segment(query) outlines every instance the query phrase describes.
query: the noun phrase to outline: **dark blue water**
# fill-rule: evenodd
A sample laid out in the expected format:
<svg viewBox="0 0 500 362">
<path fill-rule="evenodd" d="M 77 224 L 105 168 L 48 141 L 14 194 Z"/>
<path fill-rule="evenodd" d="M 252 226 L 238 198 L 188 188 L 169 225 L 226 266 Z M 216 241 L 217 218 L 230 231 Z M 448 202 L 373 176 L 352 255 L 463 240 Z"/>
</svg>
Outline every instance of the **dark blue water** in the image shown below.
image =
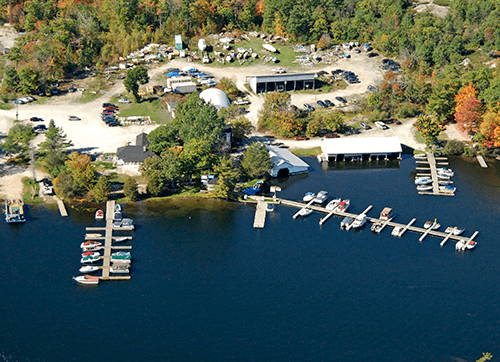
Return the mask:
<svg viewBox="0 0 500 362">
<path fill-rule="evenodd" d="M 476 361 L 484 351 L 500 354 L 500 289 L 498 285 L 500 271 L 499 224 L 500 186 L 499 167 L 481 169 L 477 163 L 456 159 L 450 164 L 456 173 L 454 179 L 459 191 L 455 197 L 417 196 L 412 180 L 414 160 L 403 160 L 399 168 L 375 168 L 352 170 L 323 169 L 314 159 L 305 159 L 314 168 L 308 176 L 292 177 L 282 183 L 281 197 L 298 200 L 307 191 L 329 190 L 330 196 L 350 197 L 352 212 L 362 212 L 369 204 L 374 206 L 369 215 L 375 216 L 386 206 L 393 207 L 399 222 L 407 222 L 416 216 L 418 225 L 435 218 L 444 226 L 453 225 L 465 227 L 467 236 L 479 229 L 478 246 L 474 251 L 455 253 L 453 241 L 440 248 L 438 239 L 429 236 L 420 244 L 417 234 L 407 233 L 402 239 L 391 237 L 389 229 L 376 236 L 366 228 L 356 232 L 340 231 L 338 218 L 333 218 L 320 228 L 318 222 L 321 215 L 314 214 L 305 219 L 291 220 L 296 209 L 280 205 L 267 219 L 265 229 L 253 230 L 254 206 L 213 200 L 180 200 L 158 203 L 145 202 L 125 206 L 125 214 L 139 225 L 131 242 L 134 261 L 130 281 L 104 282 L 95 287 L 77 285 L 70 277 L 78 275 L 80 248 L 86 226 L 95 224 L 92 213 L 70 210 L 70 218 L 61 218 L 53 206 L 33 206 L 28 208 L 29 221 L 24 225 L 0 224 L 0 357 L 7 361 L 387 361 Z"/>
</svg>

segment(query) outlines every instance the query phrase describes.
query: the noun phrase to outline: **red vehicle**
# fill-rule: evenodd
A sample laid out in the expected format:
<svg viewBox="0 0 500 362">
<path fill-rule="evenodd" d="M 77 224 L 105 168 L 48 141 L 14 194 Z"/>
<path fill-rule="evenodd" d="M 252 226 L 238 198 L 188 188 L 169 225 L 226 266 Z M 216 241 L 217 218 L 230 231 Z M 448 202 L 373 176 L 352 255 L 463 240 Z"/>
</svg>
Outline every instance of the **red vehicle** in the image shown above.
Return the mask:
<svg viewBox="0 0 500 362">
<path fill-rule="evenodd" d="M 295 135 L 294 140 L 300 140 L 298 141 L 303 140 L 309 140 L 309 138 L 305 136 L 296 136 Z"/>
<path fill-rule="evenodd" d="M 118 107 L 114 106 L 108 106 L 110 107 L 105 107 L 105 110 L 116 111 L 118 110 Z"/>
<path fill-rule="evenodd" d="M 338 134 L 334 133 L 327 133 L 329 134 L 325 134 L 324 137 L 327 138 L 339 138 L 340 136 Z"/>
<path fill-rule="evenodd" d="M 114 115 L 115 113 L 115 111 L 107 110 L 105 110 L 101 113 L 105 114 L 109 114 Z"/>
</svg>

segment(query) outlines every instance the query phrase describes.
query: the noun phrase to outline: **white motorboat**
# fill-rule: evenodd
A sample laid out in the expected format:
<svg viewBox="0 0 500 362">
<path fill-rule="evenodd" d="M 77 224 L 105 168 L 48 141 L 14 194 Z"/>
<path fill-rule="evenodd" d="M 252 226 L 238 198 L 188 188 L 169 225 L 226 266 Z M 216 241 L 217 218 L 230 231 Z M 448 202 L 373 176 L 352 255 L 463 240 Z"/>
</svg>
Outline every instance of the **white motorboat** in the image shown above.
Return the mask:
<svg viewBox="0 0 500 362">
<path fill-rule="evenodd" d="M 346 227 L 346 230 L 348 230 L 352 228 L 355 229 L 360 228 L 366 223 L 367 219 L 367 215 L 365 214 L 361 214 L 357 216 L 352 223 Z"/>
<path fill-rule="evenodd" d="M 429 177 L 417 177 L 415 180 L 415 184 L 418 185 L 426 185 L 432 183 L 432 179 Z"/>
<path fill-rule="evenodd" d="M 128 240 L 129 240 L 130 237 L 121 237 L 117 238 L 114 238 L 113 241 L 116 242 L 124 242 Z"/>
<path fill-rule="evenodd" d="M 122 208 L 120 204 L 116 203 L 115 206 L 115 212 L 121 212 L 122 210 Z"/>
<path fill-rule="evenodd" d="M 80 246 L 82 249 L 89 248 L 94 248 L 100 246 L 102 246 L 102 243 L 95 241 L 89 241 L 91 240 L 83 242 Z"/>
<path fill-rule="evenodd" d="M 354 222 L 354 218 L 350 217 L 346 217 L 341 221 L 340 226 L 341 229 L 346 229 Z"/>
<path fill-rule="evenodd" d="M 312 214 L 313 210 L 309 208 L 305 207 L 307 208 L 303 208 L 299 211 L 299 215 L 304 217 L 306 216 L 310 216 L 308 215 Z"/>
<path fill-rule="evenodd" d="M 102 237 L 102 234 L 96 233 L 88 233 L 84 235 L 86 236 L 84 237 L 89 238 Z"/>
<path fill-rule="evenodd" d="M 454 193 L 456 191 L 456 187 L 451 186 L 447 185 L 445 186 L 439 186 L 439 190 L 444 193 Z"/>
<path fill-rule="evenodd" d="M 434 222 L 428 221 L 425 222 L 423 227 L 426 229 L 428 229 L 432 227 L 433 230 L 436 230 L 440 228 L 440 224 L 435 220 Z"/>
<path fill-rule="evenodd" d="M 131 254 L 130 252 L 118 251 L 119 252 L 115 252 L 110 255 L 113 257 L 122 257 L 127 258 L 132 255 Z"/>
<path fill-rule="evenodd" d="M 433 186 L 431 185 L 418 185 L 417 187 L 417 191 L 429 191 L 433 189 Z"/>
<path fill-rule="evenodd" d="M 457 227 L 452 227 L 450 226 L 446 228 L 445 231 L 446 234 L 452 233 L 453 235 L 458 236 L 462 234 L 465 230 L 466 229 L 460 229 Z"/>
<path fill-rule="evenodd" d="M 103 211 L 99 209 L 99 210 L 96 211 L 95 215 L 95 219 L 100 220 L 104 219 L 104 213 Z"/>
<path fill-rule="evenodd" d="M 455 248 L 458 252 L 458 250 L 463 250 L 466 243 L 466 241 L 464 240 L 460 240 L 456 243 Z"/>
<path fill-rule="evenodd" d="M 96 256 L 86 256 L 81 258 L 81 263 L 83 264 L 87 264 L 96 262 L 100 260 L 100 257 Z"/>
<path fill-rule="evenodd" d="M 94 273 L 92 272 L 98 271 L 99 268 L 95 266 L 85 265 L 87 266 L 83 266 L 78 270 L 82 273 Z"/>
<path fill-rule="evenodd" d="M 263 44 L 262 46 L 267 50 L 271 52 L 275 53 L 277 52 L 276 48 L 269 44 Z"/>
<path fill-rule="evenodd" d="M 438 179 L 445 180 L 450 180 L 451 176 L 441 173 L 437 173 L 437 175 Z"/>
<path fill-rule="evenodd" d="M 92 251 L 88 251 L 86 252 L 85 252 L 81 254 L 82 258 L 84 258 L 88 256 L 95 257 L 99 257 L 101 253 Z"/>
<path fill-rule="evenodd" d="M 342 212 L 346 212 L 348 209 L 350 205 L 350 200 L 348 199 L 344 199 L 346 200 L 341 201 L 335 209 L 335 211 L 340 213 Z"/>
<path fill-rule="evenodd" d="M 266 211 L 269 212 L 273 212 L 275 209 L 275 205 L 271 203 L 267 203 L 266 207 Z"/>
<path fill-rule="evenodd" d="M 446 180 L 438 180 L 438 185 L 442 186 L 446 186 L 452 184 L 453 182 L 454 181 Z"/>
<path fill-rule="evenodd" d="M 122 217 L 122 213 L 119 211 L 115 211 L 114 214 L 113 219 L 117 221 L 121 221 L 123 216 Z"/>
<path fill-rule="evenodd" d="M 129 264 L 119 264 L 115 265 L 112 265 L 110 268 L 110 272 L 116 274 L 128 274 L 129 272 Z"/>
<path fill-rule="evenodd" d="M 454 176 L 454 172 L 449 168 L 443 167 L 435 169 L 437 172 L 451 177 Z"/>
<path fill-rule="evenodd" d="M 338 205 L 341 201 L 341 199 L 339 198 L 332 200 L 327 204 L 325 208 L 328 210 L 333 211 Z"/>
<path fill-rule="evenodd" d="M 393 236 L 399 237 L 399 235 L 402 230 L 402 228 L 400 227 L 394 227 L 391 233 L 392 237 Z"/>
<path fill-rule="evenodd" d="M 371 227 L 371 231 L 376 233 L 380 233 L 380 231 L 382 227 L 382 223 L 378 222 L 374 223 Z"/>
<path fill-rule="evenodd" d="M 316 194 L 312 192 L 307 192 L 303 198 L 304 203 L 305 202 L 308 202 L 312 200 L 316 197 Z"/>
<path fill-rule="evenodd" d="M 97 285 L 99 282 L 100 278 L 95 276 L 85 275 L 81 276 L 75 277 L 72 278 L 79 283 L 89 285 Z"/>
<path fill-rule="evenodd" d="M 113 265 L 118 264 L 129 264 L 131 263 L 131 259 L 111 259 L 111 263 L 113 263 Z"/>
<path fill-rule="evenodd" d="M 320 204 L 324 203 L 328 198 L 328 192 L 326 191 L 320 191 L 314 199 L 314 202 Z"/>
<path fill-rule="evenodd" d="M 471 240 L 466 243 L 466 248 L 470 250 L 471 249 L 475 248 L 477 245 L 477 243 L 475 241 Z"/>
</svg>

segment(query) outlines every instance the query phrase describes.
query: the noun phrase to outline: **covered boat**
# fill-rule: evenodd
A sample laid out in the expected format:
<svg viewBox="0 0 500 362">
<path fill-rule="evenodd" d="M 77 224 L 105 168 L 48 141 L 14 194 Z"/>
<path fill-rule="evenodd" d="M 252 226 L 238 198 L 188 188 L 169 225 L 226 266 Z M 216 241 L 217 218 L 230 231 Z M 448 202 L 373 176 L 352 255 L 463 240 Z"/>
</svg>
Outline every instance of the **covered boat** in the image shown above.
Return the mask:
<svg viewBox="0 0 500 362">
<path fill-rule="evenodd" d="M 199 50 L 203 52 L 207 47 L 207 45 L 205 39 L 199 39 L 198 44 L 198 46 Z"/>
<path fill-rule="evenodd" d="M 112 265 L 110 268 L 110 272 L 116 274 L 128 274 L 129 272 L 129 264 L 115 264 L 117 265 Z"/>
<path fill-rule="evenodd" d="M 96 262 L 100 260 L 101 259 L 97 256 L 86 256 L 81 258 L 81 263 L 83 264 L 87 264 Z"/>
<path fill-rule="evenodd" d="M 367 215 L 362 213 L 363 214 L 358 215 L 351 224 L 346 227 L 346 230 L 348 230 L 351 228 L 355 229 L 360 228 L 366 223 L 367 219 Z"/>
<path fill-rule="evenodd" d="M 311 192 L 307 192 L 303 198 L 304 203 L 305 202 L 308 202 L 314 199 L 315 199 L 316 195 L 315 193 Z"/>
<path fill-rule="evenodd" d="M 277 51 L 277 49 L 273 46 L 269 44 L 263 44 L 262 46 L 267 50 L 271 52 L 276 53 Z"/>
<path fill-rule="evenodd" d="M 341 221 L 340 226 L 341 229 L 346 229 L 354 222 L 354 218 L 350 217 L 346 217 Z"/>
<path fill-rule="evenodd" d="M 417 187 L 417 191 L 429 191 L 433 189 L 433 186 L 431 185 L 418 185 Z"/>
<path fill-rule="evenodd" d="M 402 228 L 400 227 L 394 227 L 391 233 L 392 237 L 393 236 L 399 237 L 399 235 L 402 230 Z"/>
<path fill-rule="evenodd" d="M 78 282 L 78 283 L 90 285 L 97 285 L 99 282 L 100 278 L 95 276 L 85 275 L 81 276 L 75 277 L 72 278 Z"/>
<path fill-rule="evenodd" d="M 101 255 L 99 254 L 101 253 L 92 251 L 88 251 L 81 254 L 83 258 L 89 256 L 98 257 Z"/>
</svg>

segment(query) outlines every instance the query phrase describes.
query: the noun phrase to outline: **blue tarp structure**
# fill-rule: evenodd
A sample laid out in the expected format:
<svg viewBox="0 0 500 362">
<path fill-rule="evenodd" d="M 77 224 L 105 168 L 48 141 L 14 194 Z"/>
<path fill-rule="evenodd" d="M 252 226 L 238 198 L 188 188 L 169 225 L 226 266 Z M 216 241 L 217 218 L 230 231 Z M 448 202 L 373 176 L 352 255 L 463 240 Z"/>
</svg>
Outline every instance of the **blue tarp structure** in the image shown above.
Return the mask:
<svg viewBox="0 0 500 362">
<path fill-rule="evenodd" d="M 166 77 L 170 77 L 181 76 L 181 74 L 177 72 L 169 72 L 171 73 L 166 73 L 165 75 Z"/>
</svg>

